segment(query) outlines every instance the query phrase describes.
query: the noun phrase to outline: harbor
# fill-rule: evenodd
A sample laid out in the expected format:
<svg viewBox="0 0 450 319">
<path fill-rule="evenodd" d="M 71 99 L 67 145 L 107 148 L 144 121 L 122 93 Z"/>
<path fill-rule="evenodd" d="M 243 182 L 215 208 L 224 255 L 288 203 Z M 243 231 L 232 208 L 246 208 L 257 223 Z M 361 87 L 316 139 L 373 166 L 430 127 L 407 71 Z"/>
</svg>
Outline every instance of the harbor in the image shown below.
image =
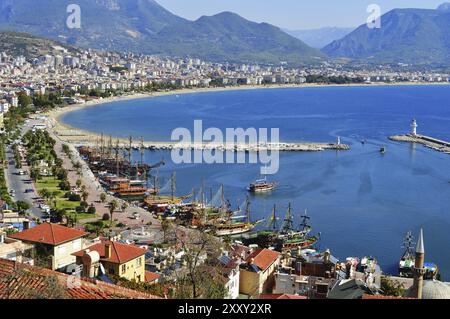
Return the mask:
<svg viewBox="0 0 450 319">
<path fill-rule="evenodd" d="M 172 162 L 170 151 L 145 149 L 143 163 L 151 166 L 164 159 L 166 164 L 148 173 L 147 195 L 144 201 L 150 212 L 163 213 L 167 207 L 178 203 L 178 196 L 186 196 L 196 189 L 196 197 L 187 199 L 179 208 L 181 220 L 189 226 L 191 206 L 187 205 L 200 195 L 203 183 L 207 205 L 211 201 L 210 189 L 216 192 L 223 183 L 226 197 L 233 205 L 234 211 L 240 202 L 245 216 L 243 201 L 248 194 L 251 202 L 251 222 L 264 220 L 270 215 L 274 203 L 282 215 L 290 201 L 295 209 L 295 226 L 299 225 L 299 213 L 307 209 L 312 219 L 312 226 L 322 233 L 318 246 L 332 249 L 337 256 L 363 256 L 369 253 L 377 257 L 384 271 L 396 274 L 399 255 L 397 248 L 381 249 L 395 242 L 401 242 L 402 234 L 411 229 L 417 232 L 416 226 L 403 222 L 413 214 L 419 223 L 430 222 L 430 214 L 444 216 L 448 191 L 448 178 L 433 173 L 436 169 L 446 171 L 446 153 L 441 153 L 413 162 L 410 148 L 400 143 L 386 141 L 386 137 L 405 131 L 413 115 L 407 112 L 401 117 L 391 115 L 391 104 L 404 105 L 401 99 L 385 99 L 382 109 L 378 104 L 371 105 L 361 113 L 354 113 L 361 108 L 357 102 L 361 95 L 379 96 L 380 91 L 397 91 L 392 88 L 346 88 L 341 91 L 326 89 L 285 91 L 281 90 L 224 92 L 209 95 L 200 93 L 194 96 L 200 100 L 200 106 L 190 107 L 192 96 L 186 95 L 150 98 L 84 109 L 64 118 L 62 123 L 66 128 L 54 127 L 61 135 L 73 135 L 70 140 L 88 140 L 89 145 L 100 147 L 101 132 L 104 132 L 104 147 L 108 148 L 110 134 L 113 142 L 112 159 L 109 164 L 111 173 L 115 174 L 115 136 L 119 136 L 120 153 L 125 161 L 129 161 L 129 135 L 133 135 L 131 175 L 126 164 L 119 166 L 121 178 L 128 174 L 130 180 L 136 180 L 134 168 L 136 163 L 141 164 L 140 142 L 142 137 L 147 141 L 160 141 L 176 127 L 184 127 L 195 120 L 205 104 L 209 115 L 200 114 L 209 125 L 222 129 L 228 127 L 248 127 L 250 119 L 258 127 L 280 127 L 282 141 L 336 141 L 337 136 L 342 136 L 342 142 L 351 146 L 351 151 L 297 152 L 280 152 L 280 171 L 267 181 L 280 183 L 270 192 L 247 192 L 248 185 L 260 178 L 260 166 L 251 164 L 235 165 L 220 164 L 206 165 L 177 164 Z M 289 120 L 275 116 L 268 121 L 257 114 L 253 116 L 242 110 L 230 119 L 228 109 L 244 109 L 247 104 L 256 105 L 264 115 L 281 112 L 290 116 Z M 316 107 L 314 118 L 298 109 L 298 102 L 310 103 L 319 93 L 330 102 Z M 434 121 L 431 128 L 427 125 L 427 135 L 434 136 L 445 131 L 445 121 Z M 432 87 L 428 88 L 407 88 L 413 94 L 433 92 L 447 94 L 445 88 Z M 442 256 L 433 256 L 432 260 L 438 264 L 448 279 L 448 260 Z M 448 237 L 443 228 L 444 224 L 431 222 L 430 228 L 446 241 Z M 370 225 L 364 235 L 353 233 L 354 223 Z M 172 172 L 176 172 L 175 204 L 172 200 L 170 179 Z M 337 94 L 344 113 L 330 118 L 337 106 L 333 102 Z M 272 104 L 283 97 L 290 98 L 283 102 L 282 109 L 275 112 Z M 174 121 L 171 113 L 187 114 L 183 121 Z M 379 226 L 386 228 L 387 236 L 380 236 L 374 229 Z M 434 201 L 436 188 L 443 191 L 442 200 Z M 342 240 L 342 233 L 354 234 L 354 240 Z M 263 232 L 266 226 L 260 223 L 253 231 Z M 150 194 L 155 184 L 161 189 L 157 195 Z M 380 146 L 385 146 L 386 155 L 380 156 Z M 374 109 L 381 114 L 372 121 Z M 439 104 L 432 104 L 432 109 L 439 115 L 437 108 Z M 127 197 L 127 186 L 120 191 Z M 405 190 L 400 193 L 394 191 L 400 187 Z M 195 218 L 191 225 L 199 227 Z M 421 123 L 424 115 L 417 113 Z M 160 182 L 153 182 L 156 174 Z M 224 104 L 231 106 L 222 110 Z M 396 174 L 385 174 L 388 170 Z M 101 124 L 107 120 L 110 125 Z M 411 204 L 405 208 L 404 202 Z M 146 180 L 141 172 L 140 178 Z M 421 196 L 412 195 L 420 192 Z M 169 220 L 175 216 L 168 215 Z M 338 219 L 339 227 L 335 226 Z"/>
</svg>

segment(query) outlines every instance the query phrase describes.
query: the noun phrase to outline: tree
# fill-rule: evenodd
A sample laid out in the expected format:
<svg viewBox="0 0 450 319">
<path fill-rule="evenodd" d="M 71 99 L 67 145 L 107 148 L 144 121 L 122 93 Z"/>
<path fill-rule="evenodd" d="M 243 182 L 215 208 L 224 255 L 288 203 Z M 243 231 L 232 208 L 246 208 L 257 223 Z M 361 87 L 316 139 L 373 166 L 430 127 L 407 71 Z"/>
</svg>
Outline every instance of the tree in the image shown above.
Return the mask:
<svg viewBox="0 0 450 319">
<path fill-rule="evenodd" d="M 181 246 L 184 252 L 183 258 L 186 264 L 187 272 L 178 274 L 177 281 L 177 298 L 217 298 L 219 294 L 224 296 L 224 288 L 222 284 L 218 283 L 218 279 L 211 275 L 206 275 L 205 271 L 201 268 L 207 258 L 215 259 L 219 256 L 222 245 L 217 238 L 207 233 L 190 230 L 183 231 L 174 227 L 174 233 L 176 240 Z"/>
<path fill-rule="evenodd" d="M 115 199 L 113 200 L 109 203 L 109 205 L 110 219 L 110 224 L 112 227 L 113 219 L 114 211 L 117 209 L 118 205 L 117 201 Z"/>
<path fill-rule="evenodd" d="M 23 212 L 31 208 L 31 206 L 28 202 L 22 201 L 18 201 L 16 202 L 17 208 L 20 212 Z"/>
<path fill-rule="evenodd" d="M 33 101 L 31 97 L 29 96 L 24 92 L 20 92 L 18 95 L 18 101 L 19 105 L 23 108 L 25 108 L 30 105 L 31 105 Z"/>
<path fill-rule="evenodd" d="M 92 204 L 91 204 L 88 209 L 87 212 L 88 214 L 92 214 L 93 216 L 96 212 L 96 209 L 94 205 Z"/>
<path fill-rule="evenodd" d="M 84 203 L 85 202 L 86 202 L 88 198 L 89 194 L 87 191 L 83 191 L 81 195 L 81 197 Z"/>
<path fill-rule="evenodd" d="M 161 222 L 161 226 L 163 233 L 163 242 L 165 243 L 167 240 L 167 234 L 172 225 L 171 221 L 167 219 L 165 219 Z"/>
<path fill-rule="evenodd" d="M 101 193 L 100 196 L 100 201 L 103 203 L 105 203 L 106 199 L 106 194 L 105 193 Z"/>
<path fill-rule="evenodd" d="M 51 197 L 51 193 L 47 188 L 43 188 L 40 193 L 41 193 L 41 195 L 46 201 Z"/>
<path fill-rule="evenodd" d="M 63 181 L 61 181 L 58 185 L 61 190 L 66 191 L 70 191 L 71 187 L 69 181 L 65 180 Z"/>
<path fill-rule="evenodd" d="M 38 168 L 34 167 L 33 167 L 30 172 L 30 176 L 32 180 L 36 182 L 37 180 L 41 179 L 41 177 L 40 170 Z"/>
<path fill-rule="evenodd" d="M 79 178 L 78 180 L 77 178 L 76 183 L 77 188 L 80 188 L 82 184 L 82 182 Z"/>
<path fill-rule="evenodd" d="M 124 201 L 121 206 L 121 209 L 123 213 L 128 207 L 128 203 Z"/>
<path fill-rule="evenodd" d="M 394 296 L 399 297 L 404 295 L 405 291 L 404 284 L 392 279 L 388 277 L 382 277 L 381 280 L 381 286 L 382 294 L 386 296 Z"/>
</svg>

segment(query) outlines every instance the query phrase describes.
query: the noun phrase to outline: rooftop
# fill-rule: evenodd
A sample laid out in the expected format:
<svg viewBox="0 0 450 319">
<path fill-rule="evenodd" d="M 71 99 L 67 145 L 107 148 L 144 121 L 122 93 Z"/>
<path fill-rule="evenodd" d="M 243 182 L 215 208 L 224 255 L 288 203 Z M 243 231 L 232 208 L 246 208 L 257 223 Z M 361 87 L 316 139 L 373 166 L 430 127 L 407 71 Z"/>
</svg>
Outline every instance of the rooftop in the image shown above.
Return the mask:
<svg viewBox="0 0 450 319">
<path fill-rule="evenodd" d="M 63 226 L 56 224 L 47 223 L 43 223 L 34 227 L 12 235 L 9 237 L 23 241 L 35 243 L 42 243 L 56 246 L 57 245 L 80 238 L 88 234 L 85 232 Z"/>
<path fill-rule="evenodd" d="M 256 266 L 261 270 L 263 271 L 270 267 L 279 257 L 280 253 L 272 250 L 266 249 L 257 249 L 247 257 L 246 261 L 248 264 L 252 264 Z"/>
<path fill-rule="evenodd" d="M 102 261 L 105 261 L 118 264 L 122 264 L 139 257 L 145 254 L 147 250 L 133 245 L 128 245 L 113 241 L 106 240 L 89 247 L 86 249 L 77 252 L 72 255 L 82 257 L 86 250 L 98 252 Z M 111 248 L 111 255 L 106 259 L 105 249 L 108 244 Z"/>
<path fill-rule="evenodd" d="M 84 278 L 80 279 L 79 284 L 74 282 L 70 285 L 70 276 L 66 274 L 61 273 L 47 269 L 35 267 L 18 263 L 10 260 L 0 259 L 0 299 L 20 299 L 51 298 L 82 299 L 159 299 L 159 297 L 99 281 Z M 56 282 L 51 279 L 56 278 Z"/>
</svg>

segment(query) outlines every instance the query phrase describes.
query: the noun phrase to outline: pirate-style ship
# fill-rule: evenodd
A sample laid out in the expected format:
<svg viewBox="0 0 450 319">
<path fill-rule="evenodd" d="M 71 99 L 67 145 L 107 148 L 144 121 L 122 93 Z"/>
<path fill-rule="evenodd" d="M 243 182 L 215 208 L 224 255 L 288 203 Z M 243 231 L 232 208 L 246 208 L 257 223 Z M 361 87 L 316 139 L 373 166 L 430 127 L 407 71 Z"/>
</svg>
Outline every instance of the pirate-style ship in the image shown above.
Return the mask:
<svg viewBox="0 0 450 319">
<path fill-rule="evenodd" d="M 295 229 L 291 209 L 291 205 L 290 203 L 282 226 L 280 231 L 277 224 L 276 207 L 274 204 L 271 216 L 269 218 L 268 228 L 253 234 L 243 239 L 244 243 L 248 245 L 251 244 L 256 244 L 261 247 L 273 247 L 279 251 L 288 251 L 305 249 L 314 245 L 320 239 L 320 234 L 316 236 L 309 236 L 312 229 L 309 223 L 310 218 L 306 213 L 300 217 L 302 220 L 298 229 Z"/>
<path fill-rule="evenodd" d="M 414 246 L 414 238 L 411 231 L 408 231 L 404 239 L 403 246 L 402 246 L 405 250 L 400 260 L 398 269 L 399 273 L 399 276 L 409 278 L 413 278 L 414 276 L 415 257 Z M 433 263 L 426 263 L 425 261 L 424 266 L 425 272 L 424 279 L 439 279 L 440 275 L 439 276 L 439 271 L 437 265 Z"/>
</svg>

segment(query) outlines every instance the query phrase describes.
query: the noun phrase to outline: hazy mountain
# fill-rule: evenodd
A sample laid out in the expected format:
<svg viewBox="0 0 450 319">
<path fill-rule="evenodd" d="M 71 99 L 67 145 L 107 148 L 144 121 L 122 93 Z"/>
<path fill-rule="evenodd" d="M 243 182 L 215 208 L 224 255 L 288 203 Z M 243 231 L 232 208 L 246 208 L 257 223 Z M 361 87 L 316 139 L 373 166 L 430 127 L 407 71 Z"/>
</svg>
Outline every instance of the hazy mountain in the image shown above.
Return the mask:
<svg viewBox="0 0 450 319">
<path fill-rule="evenodd" d="M 324 48 L 323 52 L 332 57 L 346 57 L 356 59 L 366 59 L 370 61 L 399 62 L 422 64 L 437 63 L 450 64 L 450 7 L 448 3 L 440 6 L 437 10 L 421 9 L 394 9 L 381 17 L 381 29 L 370 29 L 364 24 L 341 40 L 335 41 Z"/>
<path fill-rule="evenodd" d="M 318 48 L 320 49 L 331 43 L 336 40 L 340 39 L 352 32 L 355 28 L 324 27 L 324 28 L 315 29 L 295 30 L 289 30 L 285 29 L 284 31 L 293 36 L 301 40 L 311 47 Z"/>
<path fill-rule="evenodd" d="M 0 29 L 20 31 L 63 41 L 67 43 L 81 46 L 112 50 L 125 50 L 147 54 L 188 55 L 217 60 L 277 62 L 284 61 L 295 63 L 316 61 L 325 55 L 319 51 L 309 47 L 301 41 L 285 33 L 276 27 L 265 23 L 254 23 L 232 13 L 223 13 L 208 17 L 202 17 L 195 21 L 190 21 L 177 16 L 165 9 L 153 0 L 78 0 L 74 2 L 70 0 L 0 0 Z M 70 3 L 77 3 L 81 8 L 81 29 L 69 29 L 66 25 L 67 16 L 66 9 Z"/>
</svg>

